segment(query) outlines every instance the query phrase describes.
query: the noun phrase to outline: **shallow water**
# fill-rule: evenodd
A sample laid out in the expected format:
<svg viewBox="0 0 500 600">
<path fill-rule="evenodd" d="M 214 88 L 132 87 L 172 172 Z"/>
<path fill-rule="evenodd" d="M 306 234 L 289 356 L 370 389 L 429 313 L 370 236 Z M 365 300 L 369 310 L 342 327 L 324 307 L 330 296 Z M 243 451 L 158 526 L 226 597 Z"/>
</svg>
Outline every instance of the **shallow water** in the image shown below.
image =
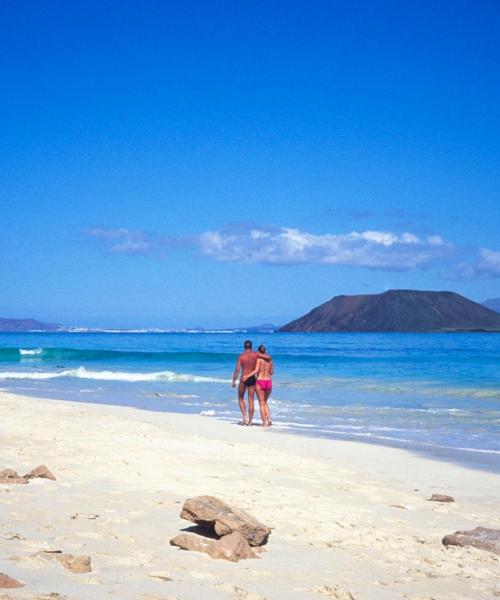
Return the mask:
<svg viewBox="0 0 500 600">
<path fill-rule="evenodd" d="M 405 447 L 451 460 L 464 461 L 477 467 L 500 471 L 500 334 L 284 334 L 253 334 L 255 344 L 265 343 L 274 357 L 276 374 L 270 403 L 276 430 L 319 436 L 352 439 Z M 75 400 L 130 405 L 154 410 L 203 413 L 223 419 L 238 420 L 239 414 L 230 381 L 236 357 L 247 334 L 209 333 L 32 333 L 28 334 L 0 334 L 0 387 L 21 393 Z"/>
</svg>

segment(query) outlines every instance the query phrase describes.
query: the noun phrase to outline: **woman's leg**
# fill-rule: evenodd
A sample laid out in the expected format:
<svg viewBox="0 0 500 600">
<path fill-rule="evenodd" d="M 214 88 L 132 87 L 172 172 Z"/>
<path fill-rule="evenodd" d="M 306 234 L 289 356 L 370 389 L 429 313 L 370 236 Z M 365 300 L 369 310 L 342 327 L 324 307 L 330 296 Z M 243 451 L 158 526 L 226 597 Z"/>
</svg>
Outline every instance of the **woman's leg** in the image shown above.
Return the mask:
<svg viewBox="0 0 500 600">
<path fill-rule="evenodd" d="M 266 417 L 267 425 L 270 426 L 272 425 L 270 410 L 268 402 L 268 400 L 272 392 L 272 388 L 267 390 L 266 389 L 264 395 L 265 403 Z"/>
<path fill-rule="evenodd" d="M 267 416 L 265 406 L 265 390 L 261 389 L 258 383 L 257 382 L 256 389 L 257 387 L 257 392 L 259 403 L 259 407 L 263 426 L 266 426 L 267 422 Z"/>
</svg>

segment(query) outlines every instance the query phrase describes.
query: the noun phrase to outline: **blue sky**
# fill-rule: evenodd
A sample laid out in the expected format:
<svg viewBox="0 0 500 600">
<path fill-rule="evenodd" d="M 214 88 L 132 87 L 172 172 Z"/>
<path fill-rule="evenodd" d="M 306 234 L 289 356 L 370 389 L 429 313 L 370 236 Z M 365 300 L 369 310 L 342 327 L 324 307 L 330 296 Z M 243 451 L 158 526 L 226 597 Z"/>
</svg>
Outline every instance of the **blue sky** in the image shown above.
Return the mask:
<svg viewBox="0 0 500 600">
<path fill-rule="evenodd" d="M 113 2 L 1 2 L 0 72 L 3 89 L 0 116 L 0 230 L 2 242 L 0 316 L 30 316 L 71 325 L 128 327 L 215 326 L 287 321 L 337 294 L 375 293 L 390 288 L 451 289 L 479 301 L 500 295 L 500 42 L 500 5 L 496 2 Z"/>
</svg>

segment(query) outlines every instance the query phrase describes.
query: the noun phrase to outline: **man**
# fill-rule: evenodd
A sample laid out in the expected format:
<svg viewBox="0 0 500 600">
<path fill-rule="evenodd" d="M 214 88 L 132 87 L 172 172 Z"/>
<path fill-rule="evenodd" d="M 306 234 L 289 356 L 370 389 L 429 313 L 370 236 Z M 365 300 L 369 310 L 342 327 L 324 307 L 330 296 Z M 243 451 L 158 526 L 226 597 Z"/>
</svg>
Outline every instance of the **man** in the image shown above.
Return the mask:
<svg viewBox="0 0 500 600">
<path fill-rule="evenodd" d="M 243 380 L 246 376 L 255 370 L 257 359 L 260 358 L 268 362 L 271 360 L 271 355 L 260 353 L 252 351 L 252 343 L 249 339 L 244 342 L 244 352 L 239 355 L 231 384 L 234 389 L 240 370 L 242 373 L 238 387 L 238 399 L 239 405 L 242 415 L 242 424 L 251 427 L 254 413 L 254 398 L 256 390 L 256 379 L 255 374 Z M 247 414 L 244 396 L 246 391 L 248 392 L 248 417 Z"/>
</svg>

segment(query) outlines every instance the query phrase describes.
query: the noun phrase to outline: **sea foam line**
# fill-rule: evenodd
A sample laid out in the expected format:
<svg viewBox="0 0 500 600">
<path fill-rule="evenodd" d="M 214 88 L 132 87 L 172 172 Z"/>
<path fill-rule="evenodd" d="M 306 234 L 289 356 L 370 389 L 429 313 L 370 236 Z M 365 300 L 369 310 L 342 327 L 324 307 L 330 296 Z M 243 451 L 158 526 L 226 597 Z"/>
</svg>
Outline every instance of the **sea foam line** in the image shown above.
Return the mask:
<svg viewBox="0 0 500 600">
<path fill-rule="evenodd" d="M 67 377 L 83 379 L 106 381 L 143 382 L 181 382 L 204 383 L 228 383 L 231 381 L 225 379 L 185 374 L 176 373 L 172 371 L 163 371 L 146 373 L 114 371 L 97 371 L 89 370 L 82 366 L 75 369 L 68 369 L 55 372 L 47 372 L 35 371 L 37 372 L 10 371 L 0 372 L 0 380 L 15 379 L 43 380 Z"/>
<path fill-rule="evenodd" d="M 30 349 L 26 349 L 20 348 L 19 350 L 19 354 L 24 356 L 25 355 L 29 356 L 34 355 L 38 355 L 42 354 L 43 350 L 43 348 Z"/>
</svg>

